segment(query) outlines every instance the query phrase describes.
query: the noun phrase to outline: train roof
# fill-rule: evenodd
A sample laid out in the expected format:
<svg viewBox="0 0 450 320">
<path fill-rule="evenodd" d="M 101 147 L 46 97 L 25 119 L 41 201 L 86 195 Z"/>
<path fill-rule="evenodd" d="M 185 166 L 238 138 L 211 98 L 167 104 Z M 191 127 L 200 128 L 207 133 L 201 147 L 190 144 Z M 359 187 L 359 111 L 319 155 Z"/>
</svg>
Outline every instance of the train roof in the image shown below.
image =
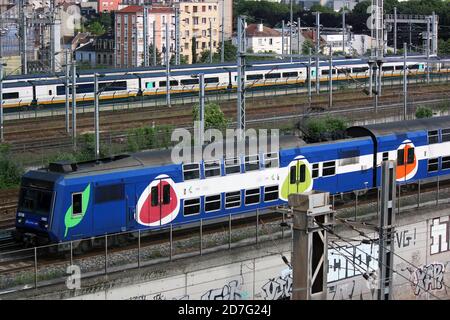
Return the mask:
<svg viewBox="0 0 450 320">
<path fill-rule="evenodd" d="M 396 134 L 403 134 L 409 132 L 425 131 L 450 128 L 450 116 L 445 116 L 443 117 L 437 117 L 404 121 L 393 122 L 351 127 L 346 130 L 347 134 L 352 137 L 357 137 L 370 136 L 374 138 Z"/>
<path fill-rule="evenodd" d="M 177 164 L 172 161 L 172 149 L 166 149 L 164 150 L 154 150 L 146 151 L 130 154 L 124 154 L 92 161 L 73 163 L 69 161 L 60 161 L 50 164 L 48 168 L 39 170 L 41 172 L 45 171 L 71 177 L 82 176 L 96 173 L 101 174 L 129 169 L 136 169 L 146 167 L 153 167 Z M 286 149 L 299 148 L 306 144 L 303 140 L 296 136 L 279 136 L 279 149 Z M 267 136 L 268 142 L 267 151 L 271 152 L 271 143 L 270 136 Z M 218 157 L 212 157 L 210 158 L 204 158 L 205 161 L 217 160 Z M 223 144 L 223 155 L 226 155 L 226 143 Z M 192 154 L 200 149 L 193 147 L 190 154 Z M 246 143 L 246 150 L 248 150 L 248 143 Z M 208 147 L 212 148 L 213 144 Z"/>
</svg>

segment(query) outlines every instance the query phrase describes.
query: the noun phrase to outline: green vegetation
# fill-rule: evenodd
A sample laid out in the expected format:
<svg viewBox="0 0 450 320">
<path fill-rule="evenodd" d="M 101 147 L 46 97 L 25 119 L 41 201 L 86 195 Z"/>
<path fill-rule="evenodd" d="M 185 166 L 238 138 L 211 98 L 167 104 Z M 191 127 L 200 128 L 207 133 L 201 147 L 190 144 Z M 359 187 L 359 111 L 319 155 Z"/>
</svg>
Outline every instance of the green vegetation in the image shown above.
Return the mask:
<svg viewBox="0 0 450 320">
<path fill-rule="evenodd" d="M 235 62 L 237 57 L 237 48 L 230 42 L 232 41 L 225 41 L 224 46 L 224 61 L 227 62 Z M 197 61 L 197 63 L 209 63 L 210 61 L 210 50 L 206 49 L 207 50 L 203 50 L 200 56 Z M 216 50 L 218 51 L 213 54 L 213 63 L 220 63 L 221 59 L 221 44 L 220 42 Z"/>
<path fill-rule="evenodd" d="M 226 118 L 219 105 L 215 103 L 206 103 L 205 106 L 205 130 L 212 128 L 222 130 L 226 129 L 226 128 L 230 122 L 230 120 Z M 199 121 L 199 106 L 195 105 L 193 108 L 193 117 L 194 121 Z"/>
<path fill-rule="evenodd" d="M 310 142 L 317 142 L 330 140 L 337 139 L 342 137 L 345 130 L 348 126 L 347 120 L 343 118 L 333 117 L 329 116 L 324 118 L 314 118 L 310 119 L 306 122 L 305 129 L 305 139 Z"/>
<path fill-rule="evenodd" d="M 92 22 L 86 26 L 86 28 L 89 32 L 93 34 L 93 35 L 100 36 L 106 33 L 106 28 L 98 21 L 94 21 Z"/>
<path fill-rule="evenodd" d="M 153 43 L 149 45 L 149 60 L 151 65 L 153 65 L 153 55 L 154 47 Z M 160 51 L 156 47 L 156 65 L 160 65 L 162 61 L 162 56 Z"/>
<path fill-rule="evenodd" d="M 17 187 L 20 183 L 20 179 L 23 172 L 23 168 L 19 165 L 17 163 L 13 158 L 10 151 L 10 146 L 6 144 L 0 144 L 0 189 L 4 189 L 8 188 Z"/>
<path fill-rule="evenodd" d="M 418 107 L 416 110 L 416 111 L 415 115 L 417 119 L 427 118 L 431 118 L 433 116 L 433 112 L 432 109 L 425 107 Z"/>
<path fill-rule="evenodd" d="M 171 134 L 174 128 L 169 125 L 160 125 L 162 126 L 149 127 L 145 127 L 135 128 L 128 131 L 128 151 L 135 152 L 141 150 L 149 149 L 164 148 L 168 148 L 172 145 L 171 138 Z"/>
</svg>

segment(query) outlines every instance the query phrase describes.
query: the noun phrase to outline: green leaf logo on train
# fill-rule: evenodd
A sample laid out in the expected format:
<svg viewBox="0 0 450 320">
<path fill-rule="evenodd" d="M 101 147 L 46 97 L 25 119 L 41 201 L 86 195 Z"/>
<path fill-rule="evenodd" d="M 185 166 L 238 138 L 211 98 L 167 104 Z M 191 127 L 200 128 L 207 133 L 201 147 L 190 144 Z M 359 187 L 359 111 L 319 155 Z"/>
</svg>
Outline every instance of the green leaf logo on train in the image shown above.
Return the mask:
<svg viewBox="0 0 450 320">
<path fill-rule="evenodd" d="M 311 165 L 305 157 L 301 156 L 297 156 L 294 160 L 289 163 L 287 167 L 284 168 L 283 177 L 285 177 L 281 179 L 282 183 L 280 193 L 280 199 L 287 201 L 289 194 L 297 193 L 301 193 L 311 191 L 313 186 L 313 181 L 311 171 Z"/>
<path fill-rule="evenodd" d="M 83 219 L 87 210 L 88 205 L 90 197 L 90 184 L 88 184 L 86 188 L 84 190 L 81 195 L 81 213 L 77 213 L 75 216 L 73 213 L 73 202 L 72 204 L 68 209 L 66 212 L 64 221 L 65 223 L 65 232 L 64 237 L 66 237 L 68 232 L 69 228 L 72 228 L 79 224 Z"/>
</svg>

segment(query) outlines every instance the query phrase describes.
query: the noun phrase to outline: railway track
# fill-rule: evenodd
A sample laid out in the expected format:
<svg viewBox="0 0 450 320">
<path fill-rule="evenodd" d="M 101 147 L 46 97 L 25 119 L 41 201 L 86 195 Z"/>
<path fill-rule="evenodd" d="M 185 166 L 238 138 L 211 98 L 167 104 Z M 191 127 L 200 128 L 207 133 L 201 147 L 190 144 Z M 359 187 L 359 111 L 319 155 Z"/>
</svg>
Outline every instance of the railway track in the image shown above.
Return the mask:
<svg viewBox="0 0 450 320">
<path fill-rule="evenodd" d="M 17 207 L 19 190 L 20 189 L 16 188 L 12 189 L 0 190 L 0 230 L 9 228 L 14 226 L 14 220 Z"/>
<path fill-rule="evenodd" d="M 179 125 L 192 125 L 192 115 L 191 108 L 184 105 L 176 105 L 169 109 L 155 108 L 151 107 L 116 111 L 103 111 L 101 117 L 101 129 L 105 132 L 116 132 L 151 124 L 159 125 L 164 124 Z M 64 119 L 63 115 L 54 117 L 44 117 L 40 119 L 25 119 L 8 121 L 8 125 L 5 129 L 5 139 L 13 144 L 30 144 L 34 141 L 39 140 L 48 143 L 66 138 Z M 296 96 L 293 100 L 285 99 L 261 97 L 250 99 L 247 108 L 247 116 L 259 116 L 265 114 L 286 114 L 294 112 L 302 114 L 307 105 L 306 96 Z M 410 87 L 410 98 L 414 98 L 416 102 L 439 96 L 448 97 L 449 85 L 438 85 L 431 87 Z M 334 97 L 335 106 L 331 109 L 350 108 L 356 105 L 362 106 L 373 99 L 362 94 L 354 93 L 352 94 L 335 92 Z M 94 126 L 92 114 L 79 114 L 77 122 L 77 129 L 79 134 L 92 131 Z M 394 101 L 399 102 L 398 89 L 386 89 L 380 99 L 380 103 L 386 103 Z M 311 104 L 311 108 L 320 109 L 328 109 L 328 96 L 326 93 L 314 98 Z M 235 117 L 235 102 L 221 102 L 222 109 L 226 116 Z"/>
</svg>

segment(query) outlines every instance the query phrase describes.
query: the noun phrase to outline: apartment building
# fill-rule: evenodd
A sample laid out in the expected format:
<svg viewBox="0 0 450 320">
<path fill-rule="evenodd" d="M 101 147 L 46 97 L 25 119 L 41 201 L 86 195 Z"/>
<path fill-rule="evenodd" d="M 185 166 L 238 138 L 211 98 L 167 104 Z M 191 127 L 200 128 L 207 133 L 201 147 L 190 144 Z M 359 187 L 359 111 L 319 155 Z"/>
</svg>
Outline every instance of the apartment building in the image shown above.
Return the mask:
<svg viewBox="0 0 450 320">
<path fill-rule="evenodd" d="M 116 46 L 115 48 L 116 66 L 121 67 L 131 67 L 142 66 L 144 63 L 144 6 L 130 5 L 116 12 L 115 19 L 115 40 Z M 166 25 L 169 29 L 169 53 L 171 56 L 174 52 L 175 42 L 175 13 L 173 8 L 169 7 L 153 7 L 148 7 L 147 20 L 147 36 L 149 47 L 154 42 L 159 52 L 165 51 L 166 36 Z M 153 23 L 155 21 L 155 38 L 153 41 Z"/>
</svg>

